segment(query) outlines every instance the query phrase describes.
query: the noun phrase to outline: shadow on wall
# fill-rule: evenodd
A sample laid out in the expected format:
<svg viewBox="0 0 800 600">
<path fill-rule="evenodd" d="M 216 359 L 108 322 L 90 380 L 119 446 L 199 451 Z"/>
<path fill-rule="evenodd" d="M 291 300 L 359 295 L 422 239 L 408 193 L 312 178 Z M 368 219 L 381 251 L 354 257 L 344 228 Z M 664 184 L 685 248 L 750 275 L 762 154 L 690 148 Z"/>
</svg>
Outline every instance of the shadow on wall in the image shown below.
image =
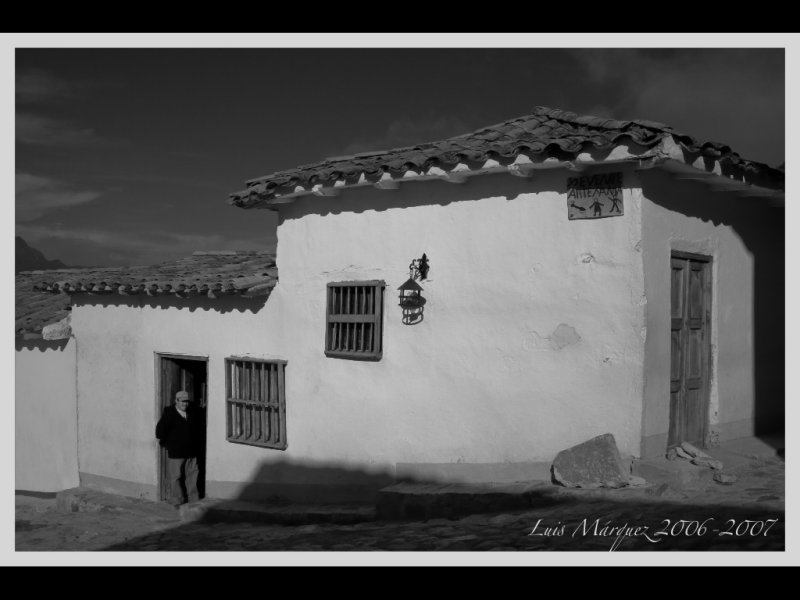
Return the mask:
<svg viewBox="0 0 800 600">
<path fill-rule="evenodd" d="M 436 205 L 445 206 L 453 202 L 476 201 L 492 197 L 502 197 L 510 201 L 521 195 L 536 192 L 551 192 L 566 193 L 567 170 L 560 170 L 542 171 L 530 179 L 510 176 L 506 173 L 467 178 L 466 182 L 457 184 L 439 180 L 411 181 L 400 183 L 398 189 L 382 190 L 367 186 L 349 189 L 341 196 L 330 198 L 310 195 L 297 198 L 290 204 L 281 205 L 279 224 L 311 214 L 323 216 L 344 213 L 361 213 L 367 211 L 381 211 L 398 208 L 411 208 Z"/>
<path fill-rule="evenodd" d="M 76 294 L 72 303 L 76 306 L 121 306 L 163 308 L 188 308 L 191 313 L 198 309 L 208 311 L 215 311 L 223 314 L 235 311 L 256 313 L 264 307 L 268 300 L 268 296 L 262 296 L 249 298 L 232 295 L 214 299 L 203 296 L 184 298 L 173 296 L 151 296 L 143 295 L 127 296 L 115 294 L 104 295 L 82 294 Z"/>
<path fill-rule="evenodd" d="M 509 176 L 508 172 L 500 171 L 490 176 L 469 177 L 462 183 L 449 182 L 440 179 L 426 180 L 402 179 L 402 174 L 392 173 L 398 188 L 381 190 L 371 186 L 354 187 L 341 196 L 330 198 L 309 195 L 296 198 L 289 204 L 280 205 L 279 223 L 310 214 L 326 215 L 347 212 L 359 213 L 368 210 L 380 211 L 395 208 L 410 208 L 428 205 L 446 205 L 456 201 L 472 201 L 501 196 L 510 201 L 516 199 L 519 195 L 534 192 L 556 192 L 565 195 L 567 179 L 575 175 L 569 171 L 560 168 L 554 169 L 537 170 L 531 178 Z M 591 146 L 581 149 L 596 161 L 604 161 L 616 147 L 599 148 Z M 547 156 L 566 162 L 575 160 L 574 154 L 562 150 L 554 144 L 547 149 Z M 509 166 L 517 160 L 516 156 L 505 157 L 496 154 L 493 158 L 501 167 Z M 628 148 L 631 153 L 643 153 L 649 150 L 628 140 Z M 619 170 L 619 165 L 597 165 L 597 172 Z M 453 165 L 437 164 L 442 170 L 449 173 L 464 157 L 458 157 Z M 463 160 L 470 170 L 482 169 L 484 163 Z M 366 176 L 367 180 L 374 184 L 385 174 L 381 172 Z M 542 156 L 534 152 L 534 161 L 541 160 Z M 347 182 L 356 183 L 357 177 Z"/>
<path fill-rule="evenodd" d="M 754 395 L 755 399 L 754 422 L 755 435 L 784 430 L 785 420 L 785 297 L 785 212 L 783 208 L 771 205 L 767 199 L 749 198 L 732 199 L 730 194 L 711 192 L 700 194 L 704 189 L 694 182 L 667 181 L 668 175 L 653 170 L 641 173 L 645 196 L 663 208 L 719 225 L 725 225 L 732 228 L 752 255 L 754 263 L 753 299 Z"/>
<path fill-rule="evenodd" d="M 53 350 L 62 351 L 65 349 L 71 338 L 56 340 L 47 340 L 41 339 L 25 340 L 20 337 L 15 337 L 15 350 L 18 351 L 25 349 L 30 350 L 38 350 L 42 352 Z"/>
</svg>

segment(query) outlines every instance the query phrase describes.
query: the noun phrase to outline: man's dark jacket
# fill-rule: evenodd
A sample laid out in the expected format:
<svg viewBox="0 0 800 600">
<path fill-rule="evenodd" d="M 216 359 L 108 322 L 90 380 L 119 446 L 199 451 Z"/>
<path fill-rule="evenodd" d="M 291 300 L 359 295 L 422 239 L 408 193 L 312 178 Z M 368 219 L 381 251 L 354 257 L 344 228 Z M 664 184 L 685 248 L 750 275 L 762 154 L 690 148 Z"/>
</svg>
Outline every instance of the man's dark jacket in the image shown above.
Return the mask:
<svg viewBox="0 0 800 600">
<path fill-rule="evenodd" d="M 187 418 L 185 419 L 180 415 L 176 407 L 172 405 L 165 408 L 156 427 L 156 436 L 159 440 L 161 445 L 166 448 L 169 458 L 188 458 L 197 457 L 202 447 L 204 431 L 204 424 L 202 411 L 190 405 L 187 410 Z"/>
</svg>

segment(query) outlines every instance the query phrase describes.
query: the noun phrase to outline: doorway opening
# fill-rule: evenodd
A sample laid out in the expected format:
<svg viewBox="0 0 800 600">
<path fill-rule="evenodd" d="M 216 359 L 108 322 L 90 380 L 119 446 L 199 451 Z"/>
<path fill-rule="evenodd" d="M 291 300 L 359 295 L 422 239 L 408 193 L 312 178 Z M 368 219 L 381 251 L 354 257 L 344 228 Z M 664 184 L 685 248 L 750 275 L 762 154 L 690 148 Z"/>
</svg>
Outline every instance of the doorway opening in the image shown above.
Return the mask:
<svg viewBox="0 0 800 600">
<path fill-rule="evenodd" d="M 197 459 L 199 472 L 197 484 L 200 499 L 205 498 L 206 474 L 206 444 L 208 359 L 203 357 L 186 356 L 169 354 L 156 354 L 157 382 L 157 419 L 161 416 L 165 408 L 173 404 L 177 392 L 182 390 L 188 392 L 190 401 L 201 413 L 204 422 L 202 439 L 199 444 L 200 448 Z M 169 481 L 167 475 L 167 450 L 159 446 L 158 455 L 158 496 L 161 501 L 169 501 Z"/>
<path fill-rule="evenodd" d="M 668 449 L 686 441 L 698 447 L 705 447 L 708 429 L 711 352 L 710 342 L 712 282 L 710 257 L 696 254 L 673 251 L 671 258 L 671 350 L 670 373 L 670 419 L 668 439 Z"/>
</svg>

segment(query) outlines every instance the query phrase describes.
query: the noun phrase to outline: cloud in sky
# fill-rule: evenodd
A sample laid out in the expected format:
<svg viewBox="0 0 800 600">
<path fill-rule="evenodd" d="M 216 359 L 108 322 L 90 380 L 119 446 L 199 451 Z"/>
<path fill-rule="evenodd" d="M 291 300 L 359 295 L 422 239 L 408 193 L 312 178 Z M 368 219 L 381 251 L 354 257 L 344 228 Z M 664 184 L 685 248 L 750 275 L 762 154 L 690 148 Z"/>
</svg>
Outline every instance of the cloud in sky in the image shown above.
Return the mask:
<svg viewBox="0 0 800 600">
<path fill-rule="evenodd" d="M 73 98 L 79 95 L 77 86 L 55 76 L 42 69 L 25 69 L 17 72 L 16 76 L 15 89 L 17 104 L 35 103 L 37 104 Z"/>
<path fill-rule="evenodd" d="M 16 141 L 22 143 L 42 146 L 76 148 L 86 148 L 105 147 L 117 144 L 107 139 L 100 137 L 93 129 L 77 127 L 65 121 L 31 113 L 17 112 L 16 117 Z"/>
<path fill-rule="evenodd" d="M 70 81 L 55 76 L 45 70 L 36 68 L 19 70 L 16 75 L 15 88 L 16 108 L 16 141 L 25 144 L 50 147 L 83 148 L 106 147 L 120 143 L 100 136 L 94 129 L 63 118 L 51 117 L 53 108 L 60 110 L 66 108 L 81 110 L 81 105 L 75 101 L 85 100 L 88 88 L 92 86 L 96 88 L 97 84 L 82 83 Z"/>
<path fill-rule="evenodd" d="M 597 108 L 596 115 L 625 119 L 644 119 L 660 121 L 684 133 L 709 141 L 726 143 L 748 159 L 777 164 L 782 162 L 785 134 L 785 86 L 783 61 L 778 60 L 780 49 L 708 49 L 599 49 L 570 51 L 571 56 L 582 66 L 587 84 L 606 91 L 605 97 L 614 97 L 618 100 Z"/>
<path fill-rule="evenodd" d="M 46 115 L 55 107 L 61 107 L 73 100 L 81 99 L 83 85 L 72 82 L 56 77 L 42 69 L 24 69 L 17 72 L 15 84 L 16 110 L 16 141 L 25 144 L 51 147 L 88 148 L 110 145 L 110 141 L 99 136 L 94 129 L 81 126 L 61 118 L 55 118 Z"/>
<path fill-rule="evenodd" d="M 775 59 L 757 50 L 727 50 L 723 53 L 711 50 L 704 52 L 677 51 L 673 54 L 661 55 L 657 53 L 633 52 L 626 54 L 621 61 L 609 59 L 608 51 L 595 54 L 595 61 L 606 59 L 605 68 L 595 67 L 595 75 L 613 79 L 621 77 L 628 80 L 628 86 L 637 93 L 627 97 L 634 109 L 646 111 L 651 106 L 664 106 L 676 111 L 694 111 L 700 113 L 699 108 L 718 104 L 723 114 L 727 98 L 749 108 L 754 117 L 758 117 L 759 110 L 772 110 L 776 105 L 776 100 L 782 102 L 784 89 L 783 73 L 775 71 Z"/>
<path fill-rule="evenodd" d="M 25 173 L 15 173 L 16 186 L 15 195 L 16 217 L 18 221 L 30 221 L 39 217 L 46 212 L 87 203 L 97 199 L 101 194 L 95 191 L 87 190 L 76 190 L 64 183 L 51 178 Z"/>
</svg>

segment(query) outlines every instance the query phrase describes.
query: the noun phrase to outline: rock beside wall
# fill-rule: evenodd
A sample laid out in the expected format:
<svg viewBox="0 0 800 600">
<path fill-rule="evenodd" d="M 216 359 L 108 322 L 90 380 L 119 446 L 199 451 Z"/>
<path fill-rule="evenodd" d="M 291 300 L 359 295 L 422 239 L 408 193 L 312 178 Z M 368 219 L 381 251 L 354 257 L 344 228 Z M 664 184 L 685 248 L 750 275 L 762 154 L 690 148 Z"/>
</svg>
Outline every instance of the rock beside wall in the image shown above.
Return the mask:
<svg viewBox="0 0 800 600">
<path fill-rule="evenodd" d="M 612 434 L 603 434 L 558 453 L 554 460 L 552 467 L 553 480 L 558 483 L 567 487 L 594 488 L 605 487 L 616 488 L 628 485 L 630 481 Z"/>
</svg>

